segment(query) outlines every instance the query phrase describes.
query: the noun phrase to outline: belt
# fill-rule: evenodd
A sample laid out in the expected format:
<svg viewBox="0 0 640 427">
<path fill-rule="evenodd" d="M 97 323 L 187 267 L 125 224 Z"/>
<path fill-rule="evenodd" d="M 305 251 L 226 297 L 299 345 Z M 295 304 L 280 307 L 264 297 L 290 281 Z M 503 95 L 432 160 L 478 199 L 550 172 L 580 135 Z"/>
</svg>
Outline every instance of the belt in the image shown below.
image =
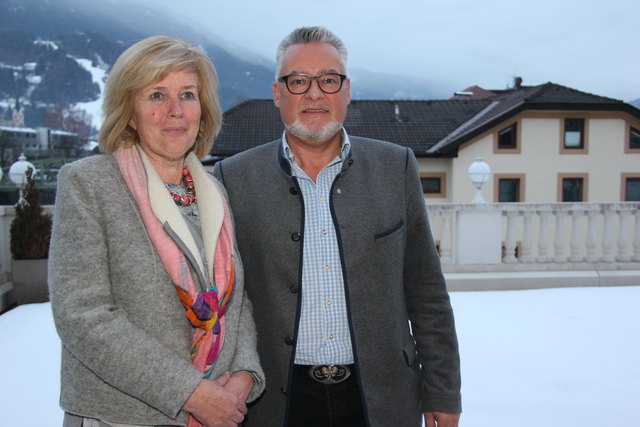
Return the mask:
<svg viewBox="0 0 640 427">
<path fill-rule="evenodd" d="M 351 376 L 354 365 L 315 365 L 311 366 L 307 365 L 294 365 L 300 370 L 305 372 L 310 378 L 319 383 L 331 385 L 341 383 Z"/>
</svg>

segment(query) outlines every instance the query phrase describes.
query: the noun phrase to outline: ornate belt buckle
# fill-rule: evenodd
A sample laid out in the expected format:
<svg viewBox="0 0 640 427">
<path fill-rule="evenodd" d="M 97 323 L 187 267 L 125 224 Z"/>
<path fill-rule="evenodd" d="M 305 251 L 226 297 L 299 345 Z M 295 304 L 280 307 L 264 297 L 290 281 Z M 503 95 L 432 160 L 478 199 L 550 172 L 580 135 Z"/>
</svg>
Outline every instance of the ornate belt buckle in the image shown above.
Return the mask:
<svg viewBox="0 0 640 427">
<path fill-rule="evenodd" d="M 339 365 L 318 365 L 310 367 L 309 374 L 311 378 L 320 383 L 327 384 L 336 384 L 344 381 L 351 375 L 351 371 L 347 366 Z"/>
</svg>

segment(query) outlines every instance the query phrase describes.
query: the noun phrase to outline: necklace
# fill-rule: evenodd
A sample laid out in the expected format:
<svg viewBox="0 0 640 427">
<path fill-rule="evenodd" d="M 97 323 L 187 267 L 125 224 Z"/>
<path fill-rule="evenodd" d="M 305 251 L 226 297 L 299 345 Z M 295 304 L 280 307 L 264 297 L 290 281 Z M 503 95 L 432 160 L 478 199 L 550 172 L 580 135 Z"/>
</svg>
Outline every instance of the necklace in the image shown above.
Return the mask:
<svg viewBox="0 0 640 427">
<path fill-rule="evenodd" d="M 181 195 L 169 189 L 167 189 L 172 197 L 176 205 L 185 207 L 190 205 L 196 201 L 196 197 L 195 186 L 191 175 L 186 165 L 184 164 L 182 174 L 186 189 L 186 195 Z"/>
</svg>

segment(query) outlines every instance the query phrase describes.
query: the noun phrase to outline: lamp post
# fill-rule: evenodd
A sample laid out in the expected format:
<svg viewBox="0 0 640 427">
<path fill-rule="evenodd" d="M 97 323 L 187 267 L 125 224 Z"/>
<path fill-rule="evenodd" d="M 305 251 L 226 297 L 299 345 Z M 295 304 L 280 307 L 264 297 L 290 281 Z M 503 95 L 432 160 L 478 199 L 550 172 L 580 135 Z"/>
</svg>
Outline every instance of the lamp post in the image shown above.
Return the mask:
<svg viewBox="0 0 640 427">
<path fill-rule="evenodd" d="M 475 196 L 471 203 L 487 203 L 483 198 L 481 189 L 483 184 L 489 180 L 491 174 L 491 170 L 488 164 L 483 161 L 482 157 L 477 157 L 475 161 L 469 166 L 468 171 L 468 175 L 476 190 Z"/>
<path fill-rule="evenodd" d="M 35 177 L 36 171 L 35 166 L 31 163 L 27 161 L 27 157 L 22 153 L 16 162 L 12 164 L 9 170 L 9 178 L 19 189 L 19 198 L 18 203 L 21 203 L 23 200 L 23 191 L 26 185 L 27 180 L 26 176 L 26 172 L 30 167 L 32 170 L 32 176 Z"/>
</svg>

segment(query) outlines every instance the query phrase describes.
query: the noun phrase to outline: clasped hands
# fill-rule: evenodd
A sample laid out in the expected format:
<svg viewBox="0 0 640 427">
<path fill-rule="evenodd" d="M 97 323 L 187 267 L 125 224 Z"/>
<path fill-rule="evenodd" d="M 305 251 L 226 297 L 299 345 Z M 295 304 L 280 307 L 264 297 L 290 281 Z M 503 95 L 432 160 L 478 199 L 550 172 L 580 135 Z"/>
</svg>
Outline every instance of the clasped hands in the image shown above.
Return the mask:
<svg viewBox="0 0 640 427">
<path fill-rule="evenodd" d="M 243 421 L 247 411 L 246 400 L 253 386 L 253 378 L 247 372 L 237 372 L 233 374 L 226 372 L 218 378 L 214 380 L 203 379 L 185 403 L 183 409 L 188 412 L 205 426 L 210 427 L 235 427 Z"/>
</svg>

